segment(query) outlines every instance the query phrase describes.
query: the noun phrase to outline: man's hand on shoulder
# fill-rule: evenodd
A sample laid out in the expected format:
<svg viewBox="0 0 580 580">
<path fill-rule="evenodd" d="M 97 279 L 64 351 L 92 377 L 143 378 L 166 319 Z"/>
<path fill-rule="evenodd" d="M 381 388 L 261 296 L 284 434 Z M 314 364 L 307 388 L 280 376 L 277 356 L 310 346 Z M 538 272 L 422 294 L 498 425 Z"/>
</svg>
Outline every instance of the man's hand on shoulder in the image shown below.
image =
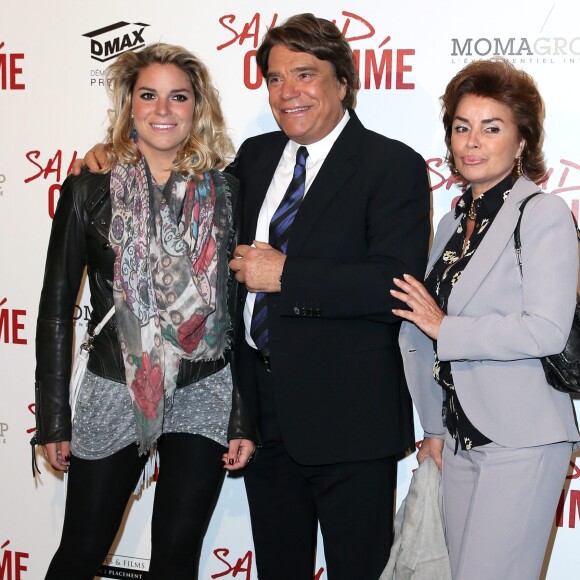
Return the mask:
<svg viewBox="0 0 580 580">
<path fill-rule="evenodd" d="M 84 158 L 77 158 L 72 165 L 71 173 L 78 176 L 85 165 L 91 172 L 97 172 L 103 169 L 108 169 L 109 167 L 108 163 L 107 148 L 105 144 L 99 143 L 94 146 L 85 154 Z"/>
</svg>

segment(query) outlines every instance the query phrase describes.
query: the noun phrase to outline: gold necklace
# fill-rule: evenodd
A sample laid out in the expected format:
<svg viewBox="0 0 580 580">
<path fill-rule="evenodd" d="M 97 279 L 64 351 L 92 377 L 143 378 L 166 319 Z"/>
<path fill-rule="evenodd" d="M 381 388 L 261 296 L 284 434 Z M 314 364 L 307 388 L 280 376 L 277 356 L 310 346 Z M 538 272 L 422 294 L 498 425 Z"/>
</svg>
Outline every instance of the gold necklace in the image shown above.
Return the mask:
<svg viewBox="0 0 580 580">
<path fill-rule="evenodd" d="M 475 205 L 475 201 L 474 199 L 471 203 L 468 213 L 468 218 L 475 221 L 476 219 L 477 214 Z"/>
</svg>

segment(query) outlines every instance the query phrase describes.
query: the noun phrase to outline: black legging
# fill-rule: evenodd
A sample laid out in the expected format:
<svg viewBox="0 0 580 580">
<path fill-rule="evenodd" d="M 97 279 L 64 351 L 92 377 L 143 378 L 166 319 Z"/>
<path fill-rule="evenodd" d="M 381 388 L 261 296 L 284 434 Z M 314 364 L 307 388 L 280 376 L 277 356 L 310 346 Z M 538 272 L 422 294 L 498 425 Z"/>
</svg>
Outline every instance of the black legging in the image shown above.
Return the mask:
<svg viewBox="0 0 580 580">
<path fill-rule="evenodd" d="M 179 433 L 162 435 L 158 443 L 160 466 L 153 507 L 151 539 L 152 543 L 149 580 L 189 580 L 197 578 L 199 557 L 204 534 L 225 474 L 221 460 L 224 446 L 202 436 Z M 120 525 L 129 497 L 137 482 L 146 459 L 138 456 L 136 445 L 131 445 L 102 460 L 85 460 L 72 456 L 70 462 L 65 515 L 61 543 L 51 562 L 45 580 L 92 580 L 108 552 Z"/>
</svg>

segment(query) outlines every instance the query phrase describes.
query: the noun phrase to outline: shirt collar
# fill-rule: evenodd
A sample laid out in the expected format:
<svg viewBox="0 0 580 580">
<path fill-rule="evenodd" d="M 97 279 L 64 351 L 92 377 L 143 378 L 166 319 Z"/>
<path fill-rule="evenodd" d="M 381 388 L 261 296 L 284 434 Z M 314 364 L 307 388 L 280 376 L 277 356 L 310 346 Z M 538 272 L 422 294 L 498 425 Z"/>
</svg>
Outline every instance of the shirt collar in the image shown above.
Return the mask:
<svg viewBox="0 0 580 580">
<path fill-rule="evenodd" d="M 478 217 L 483 218 L 497 212 L 507 197 L 513 185 L 512 175 L 508 176 L 488 190 L 477 199 L 475 201 L 476 210 Z M 472 189 L 470 186 L 461 197 L 455 208 L 455 216 L 456 218 L 463 214 L 467 214 L 472 202 Z"/>
<path fill-rule="evenodd" d="M 348 110 L 345 110 L 343 117 L 331 132 L 319 141 L 306 146 L 308 151 L 307 166 L 311 166 L 327 156 L 335 142 L 346 125 L 350 118 Z M 297 150 L 301 145 L 290 139 L 289 146 L 286 150 L 293 160 L 295 159 Z"/>
</svg>

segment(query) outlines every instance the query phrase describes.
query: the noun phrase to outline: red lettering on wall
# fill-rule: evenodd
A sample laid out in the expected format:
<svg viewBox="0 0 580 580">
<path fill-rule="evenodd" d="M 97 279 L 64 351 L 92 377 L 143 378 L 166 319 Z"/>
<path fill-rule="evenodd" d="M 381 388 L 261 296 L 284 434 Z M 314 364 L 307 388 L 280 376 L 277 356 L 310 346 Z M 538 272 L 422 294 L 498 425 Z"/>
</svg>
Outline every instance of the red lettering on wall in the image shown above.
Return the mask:
<svg viewBox="0 0 580 580">
<path fill-rule="evenodd" d="M 27 339 L 20 336 L 20 331 L 24 330 L 25 326 L 24 322 L 21 321 L 21 317 L 26 316 L 26 310 L 17 309 L 1 308 L 8 300 L 5 298 L 0 301 L 0 335 L 5 343 L 20 344 L 27 344 Z"/>
<path fill-rule="evenodd" d="M 568 527 L 575 528 L 576 522 L 576 516 L 580 514 L 580 490 L 570 490 L 569 495 L 569 508 Z"/>
<path fill-rule="evenodd" d="M 246 580 L 250 580 L 252 568 L 252 552 L 248 551 L 242 558 L 238 558 L 233 565 L 226 559 L 229 555 L 229 550 L 224 548 L 218 548 L 213 551 L 214 554 L 219 561 L 223 563 L 226 567 L 223 571 L 212 575 L 211 579 L 221 578 L 230 575 L 234 577 L 243 572 L 246 574 L 242 577 Z"/>
<path fill-rule="evenodd" d="M 576 465 L 575 461 L 570 461 L 570 469 L 567 475 L 566 474 L 566 479 L 570 479 L 571 480 L 580 478 L 580 468 Z M 577 201 L 579 200 L 574 200 Z"/>
<path fill-rule="evenodd" d="M 4 552 L 0 557 L 0 580 L 25 580 L 21 573 L 28 570 L 28 569 L 24 562 L 29 558 L 29 553 L 9 550 L 5 548 L 10 544 L 10 540 L 6 540 L 0 548 Z"/>
<path fill-rule="evenodd" d="M 415 53 L 415 49 L 409 48 L 400 49 L 390 48 L 383 48 L 392 38 L 388 34 L 378 45 L 378 48 L 358 49 L 353 50 L 356 67 L 361 81 L 361 89 L 413 90 L 416 84 L 411 82 L 408 77 L 413 68 L 410 59 Z M 223 15 L 219 19 L 219 23 L 228 33 L 228 39 L 216 47 L 218 52 L 235 44 L 241 46 L 249 43 L 254 50 L 244 53 L 243 76 L 245 87 L 255 91 L 262 85 L 263 79 L 259 72 L 255 58 L 255 50 L 267 29 L 277 25 L 278 16 L 275 12 L 269 23 L 258 11 L 247 21 L 238 22 L 236 15 L 232 14 Z M 350 43 L 358 42 L 375 38 L 377 35 L 375 26 L 363 17 L 351 12 L 343 11 L 342 33 Z M 334 23 L 340 27 L 335 18 Z"/>
<path fill-rule="evenodd" d="M 441 158 L 431 158 L 426 161 L 427 167 L 431 184 L 431 190 L 434 191 L 444 186 L 446 191 L 450 190 L 453 185 L 457 184 L 461 185 L 462 183 L 461 179 L 453 175 L 448 169 L 445 160 Z M 442 166 L 447 168 L 447 174 L 437 170 Z M 434 182 L 434 178 L 438 180 Z"/>
<path fill-rule="evenodd" d="M 405 74 L 412 72 L 412 66 L 408 62 L 407 58 L 415 54 L 415 49 L 389 49 L 380 50 L 370 49 L 364 50 L 361 57 L 361 51 L 357 49 L 353 50 L 356 67 L 359 73 L 362 89 L 381 89 L 412 90 L 416 87 L 414 83 L 406 81 Z M 389 41 L 391 37 L 387 37 L 385 43 Z"/>
<path fill-rule="evenodd" d="M 374 50 L 365 50 L 364 77 L 361 84 L 364 89 L 371 89 L 371 75 L 374 80 L 374 88 L 381 88 L 382 80 L 384 76 L 384 89 L 391 89 L 392 85 L 392 50 L 382 50 L 380 63 L 377 64 L 376 54 Z M 361 70 L 360 61 L 360 50 L 354 51 L 357 70 Z"/>
<path fill-rule="evenodd" d="M 570 489 L 568 495 L 565 488 L 561 492 L 557 507 L 556 514 L 555 523 L 557 527 L 565 527 L 565 521 L 568 528 L 576 528 L 576 520 L 580 513 L 580 490 Z M 574 461 L 570 461 L 570 468 L 566 477 L 567 480 L 574 480 L 580 478 L 580 470 Z M 565 515 L 566 507 L 568 507 L 568 518 L 565 520 Z"/>
<path fill-rule="evenodd" d="M 370 22 L 369 22 L 362 17 L 353 13 L 346 11 L 342 11 L 342 15 L 346 17 L 346 19 L 341 32 L 348 42 L 352 42 L 369 38 L 372 38 L 375 34 L 375 29 Z M 366 30 L 365 32 L 356 33 L 354 36 L 348 36 L 348 31 L 353 20 L 357 23 L 361 23 Z M 336 20 L 332 21 L 337 24 Z"/>
<path fill-rule="evenodd" d="M 23 182 L 28 183 L 39 178 L 47 179 L 53 174 L 55 174 L 55 181 L 60 182 L 62 174 L 62 163 L 63 159 L 62 154 L 62 150 L 58 149 L 53 156 L 48 158 L 46 164 L 42 164 L 37 161 L 41 155 L 40 151 L 34 150 L 26 153 L 27 160 L 35 166 L 38 170 L 32 175 L 26 178 Z M 74 151 L 67 170 L 67 175 L 71 170 L 73 164 L 77 157 L 77 152 Z"/>
<path fill-rule="evenodd" d="M 408 64 L 405 64 L 405 57 L 415 55 L 415 49 L 398 49 L 397 52 L 396 79 L 396 89 L 403 90 L 411 90 L 415 88 L 415 84 L 411 82 L 405 82 L 403 78 L 404 73 L 412 71 L 412 66 Z"/>
<path fill-rule="evenodd" d="M 538 184 L 543 190 L 549 190 L 552 182 L 557 178 L 556 187 L 550 192 L 555 195 L 567 192 L 580 190 L 580 164 L 574 162 L 566 159 L 560 159 L 560 167 L 549 168 L 545 176 Z"/>
<path fill-rule="evenodd" d="M 253 50 L 246 53 L 244 57 L 244 83 L 246 88 L 252 90 L 258 89 L 261 85 L 263 80 L 263 76 L 260 69 L 257 65 L 255 58 L 256 50 Z"/>
<path fill-rule="evenodd" d="M 218 46 L 216 50 L 221 50 L 237 42 L 241 46 L 247 41 L 251 42 L 254 48 L 257 48 L 260 38 L 260 29 L 261 17 L 260 13 L 255 13 L 250 22 L 243 24 L 240 33 L 233 26 L 236 20 L 236 16 L 232 14 L 225 15 L 219 18 L 219 23 L 232 34 L 232 38 L 226 42 Z M 275 13 L 270 23 L 265 26 L 270 28 L 275 26 L 279 15 Z"/>
<path fill-rule="evenodd" d="M 553 167 L 548 169 L 543 179 L 536 184 L 544 191 L 549 191 L 554 195 L 576 191 L 580 191 L 580 164 L 561 158 L 559 167 Z M 459 176 L 454 176 L 448 168 L 444 159 L 440 158 L 431 158 L 426 161 L 427 167 L 431 184 L 431 190 L 434 192 L 442 187 L 447 191 L 455 184 L 460 185 L 464 190 L 465 186 Z M 570 202 L 571 211 L 577 222 L 579 213 L 580 205 L 578 199 L 572 199 Z M 458 198 L 455 198 L 450 206 L 454 207 Z M 557 185 L 554 189 L 550 191 L 550 185 Z M 557 177 L 558 181 L 554 183 Z"/>
<path fill-rule="evenodd" d="M 61 186 L 58 182 L 50 186 L 48 190 L 48 213 L 51 219 L 53 219 L 55 212 L 57 203 L 60 196 Z"/>
<path fill-rule="evenodd" d="M 32 403 L 28 405 L 28 409 L 33 416 L 35 416 L 35 403 Z M 27 429 L 26 432 L 28 434 L 33 432 L 37 429 L 36 428 L 35 426 L 32 427 Z"/>
<path fill-rule="evenodd" d="M 229 560 L 230 551 L 225 548 L 218 548 L 213 551 L 214 556 L 225 566 L 224 570 L 214 574 L 210 577 L 213 579 L 222 578 L 228 576 L 235 578 L 239 574 L 244 573 L 245 575 L 241 577 L 246 580 L 250 580 L 251 576 L 252 568 L 253 555 L 251 551 L 247 551 L 245 555 L 241 558 L 237 558 L 235 562 L 232 565 L 233 559 Z M 324 569 L 322 566 L 316 573 L 313 578 L 313 580 L 322 580 Z"/>
<path fill-rule="evenodd" d="M 24 60 L 24 53 L 0 53 L 0 86 L 2 90 L 24 90 L 26 87 L 24 82 L 19 82 L 18 78 L 24 72 L 20 62 Z M 0 45 L 0 50 L 4 47 L 5 43 L 3 41 Z"/>
<path fill-rule="evenodd" d="M 63 178 L 71 172 L 73 164 L 77 157 L 77 151 L 73 151 L 71 159 L 67 167 L 65 175 L 63 170 L 65 166 L 63 164 L 63 152 L 59 149 L 50 157 L 45 162 L 41 160 L 41 152 L 37 150 L 33 150 L 26 153 L 26 158 L 34 167 L 34 171 L 31 175 L 24 179 L 24 184 L 39 179 L 54 179 L 55 183 L 53 183 L 49 186 L 47 196 L 47 205 L 48 213 L 51 219 L 54 217 L 56 206 L 61 189 L 61 178 Z"/>
</svg>

